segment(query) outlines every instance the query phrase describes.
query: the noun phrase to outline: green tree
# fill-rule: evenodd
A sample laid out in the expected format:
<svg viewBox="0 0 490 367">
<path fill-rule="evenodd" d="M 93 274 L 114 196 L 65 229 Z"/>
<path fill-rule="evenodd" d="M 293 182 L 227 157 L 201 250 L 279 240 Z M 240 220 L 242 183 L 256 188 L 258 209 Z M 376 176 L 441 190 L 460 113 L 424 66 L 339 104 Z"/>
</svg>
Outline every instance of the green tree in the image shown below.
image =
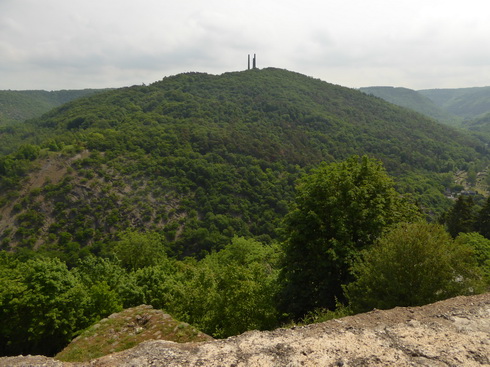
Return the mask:
<svg viewBox="0 0 490 367">
<path fill-rule="evenodd" d="M 4 355 L 21 354 L 35 354 L 54 355 L 71 340 L 77 330 L 87 326 L 83 305 L 86 301 L 86 294 L 83 288 L 74 276 L 70 273 L 65 264 L 56 259 L 42 258 L 35 258 L 24 263 L 10 260 L 0 266 L 0 313 L 2 322 L 0 324 L 0 352 Z"/>
<path fill-rule="evenodd" d="M 188 263 L 183 273 L 182 284 L 175 296 L 170 307 L 170 312 L 206 332 L 216 337 L 225 337 L 238 334 L 248 330 L 257 329 L 269 329 L 277 325 L 277 312 L 275 306 L 275 295 L 277 288 L 277 265 L 278 249 L 253 240 L 235 237 L 232 242 L 224 249 L 217 253 L 210 254 L 198 263 L 194 265 Z"/>
<path fill-rule="evenodd" d="M 487 168 L 486 173 L 484 180 L 484 184 L 486 184 L 487 188 L 487 190 L 490 190 L 490 168 Z"/>
<path fill-rule="evenodd" d="M 176 274 L 183 270 L 181 267 L 174 265 L 180 263 L 167 260 L 159 263 L 158 265 L 145 267 L 132 272 L 131 275 L 138 289 L 142 296 L 142 303 L 149 304 L 156 308 L 165 310 L 170 313 L 172 302 L 180 285 L 179 278 Z"/>
<path fill-rule="evenodd" d="M 482 271 L 484 276 L 487 287 L 490 287 L 490 239 L 486 238 L 478 233 L 473 232 L 471 233 L 460 233 L 455 241 L 462 244 L 469 246 L 473 249 L 475 258 L 479 267 Z"/>
<path fill-rule="evenodd" d="M 470 186 L 473 187 L 476 185 L 477 181 L 477 173 L 476 169 L 474 165 L 473 165 L 468 169 L 467 176 L 467 181 Z"/>
<path fill-rule="evenodd" d="M 461 195 L 455 202 L 453 206 L 446 214 L 444 220 L 448 231 L 454 238 L 460 233 L 466 233 L 474 231 L 476 219 L 475 205 L 473 200 L 471 196 L 467 196 Z"/>
<path fill-rule="evenodd" d="M 303 178 L 298 185 L 295 206 L 285 219 L 285 230 L 284 257 L 281 275 L 282 291 L 280 299 L 281 309 L 295 318 L 301 317 L 307 312 L 317 308 L 335 308 L 336 298 L 341 299 L 343 294 L 342 285 L 348 283 L 352 278 L 349 268 L 359 251 L 372 244 L 390 224 L 419 217 L 417 208 L 402 198 L 394 188 L 394 183 L 388 175 L 379 161 L 366 157 L 354 156 L 343 162 L 323 165 Z"/>
<path fill-rule="evenodd" d="M 123 303 L 116 290 L 111 289 L 106 280 L 101 280 L 88 287 L 87 292 L 87 302 L 83 305 L 85 316 L 89 320 L 88 324 L 94 323 L 105 317 L 110 315 L 123 309 Z"/>
<path fill-rule="evenodd" d="M 441 225 L 418 222 L 416 223 L 400 223 L 389 232 L 380 238 L 375 245 L 364 252 L 364 256 L 355 262 L 353 269 L 356 280 L 344 287 L 352 308 L 356 312 L 368 311 L 374 308 L 386 309 L 398 306 L 417 306 L 459 295 L 472 293 L 482 289 L 481 273 L 476 262 L 473 250 L 467 245 L 454 241 Z"/>
<path fill-rule="evenodd" d="M 39 155 L 40 149 L 40 147 L 35 145 L 29 144 L 25 144 L 20 146 L 16 154 L 16 158 L 19 159 L 25 159 L 31 161 L 35 160 Z"/>
<path fill-rule="evenodd" d="M 125 271 L 116 261 L 98 257 L 92 255 L 86 257 L 78 262 L 78 266 L 73 269 L 72 272 L 87 290 L 88 296 L 88 300 L 85 306 L 85 312 L 91 323 L 95 322 L 100 319 L 120 310 L 123 308 L 136 306 L 143 303 L 143 298 L 141 290 L 136 284 L 132 276 Z"/>
<path fill-rule="evenodd" d="M 166 258 L 166 246 L 163 237 L 154 232 L 142 233 L 131 230 L 128 230 L 121 235 L 119 240 L 114 247 L 114 252 L 123 267 L 129 270 L 134 270 L 149 266 L 155 265 Z"/>
<path fill-rule="evenodd" d="M 488 239 L 490 239 L 490 197 L 489 197 L 479 212 L 476 221 L 475 225 L 475 229 L 483 236 Z M 489 176 L 490 178 L 490 173 Z"/>
</svg>

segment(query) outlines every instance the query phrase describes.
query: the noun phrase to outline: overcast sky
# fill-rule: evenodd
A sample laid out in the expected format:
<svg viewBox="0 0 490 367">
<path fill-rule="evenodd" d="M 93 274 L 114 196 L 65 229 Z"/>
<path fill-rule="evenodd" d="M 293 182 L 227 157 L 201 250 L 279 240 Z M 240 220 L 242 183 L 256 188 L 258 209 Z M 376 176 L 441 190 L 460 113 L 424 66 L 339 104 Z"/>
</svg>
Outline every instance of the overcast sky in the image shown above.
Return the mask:
<svg viewBox="0 0 490 367">
<path fill-rule="evenodd" d="M 435 88 L 452 88 L 490 85 L 490 3 L 485 0 L 206 0 L 0 0 L 0 89 L 43 89 L 48 90 L 117 87 L 154 82 L 167 76 L 189 71 L 205 72 L 214 74 L 247 69 L 247 55 L 256 53 L 258 68 L 276 67 L 298 72 L 333 83 L 353 88 L 376 85 L 391 85 L 414 89 Z"/>
</svg>

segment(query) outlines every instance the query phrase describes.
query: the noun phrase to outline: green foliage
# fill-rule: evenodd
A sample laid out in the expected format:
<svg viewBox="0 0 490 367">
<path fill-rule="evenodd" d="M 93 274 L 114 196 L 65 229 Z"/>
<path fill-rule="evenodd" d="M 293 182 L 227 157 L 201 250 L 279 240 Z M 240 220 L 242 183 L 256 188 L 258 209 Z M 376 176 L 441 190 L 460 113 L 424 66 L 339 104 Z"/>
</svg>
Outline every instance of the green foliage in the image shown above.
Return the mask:
<svg viewBox="0 0 490 367">
<path fill-rule="evenodd" d="M 210 254 L 195 266 L 189 265 L 183 275 L 180 294 L 176 296 L 170 307 L 171 312 L 183 320 L 216 337 L 225 337 L 238 334 L 250 329 L 269 329 L 277 325 L 278 320 L 274 302 L 277 285 L 277 249 L 262 244 L 255 241 L 242 238 L 234 238 L 232 243 L 218 253 Z"/>
<path fill-rule="evenodd" d="M 455 115 L 466 118 L 473 118 L 483 114 L 489 112 L 490 91 L 490 87 L 476 87 L 472 88 L 439 89 L 433 89 L 418 91 L 423 95 L 431 99 L 434 103 L 443 108 L 447 111 Z"/>
<path fill-rule="evenodd" d="M 181 268 L 173 262 L 169 261 L 161 261 L 158 265 L 145 267 L 137 270 L 130 275 L 135 284 L 135 288 L 139 290 L 142 298 L 141 303 L 152 305 L 153 307 L 174 313 L 172 305 L 178 302 L 176 294 L 179 294 L 181 288 L 180 277 Z"/>
<path fill-rule="evenodd" d="M 462 195 L 458 197 L 453 206 L 444 216 L 443 220 L 446 225 L 448 231 L 454 238 L 460 233 L 466 233 L 474 231 L 477 213 L 473 199 L 471 196 L 466 196 Z"/>
<path fill-rule="evenodd" d="M 71 339 L 76 331 L 85 326 L 85 320 L 82 305 L 86 296 L 82 287 L 78 284 L 76 279 L 68 270 L 64 264 L 55 259 L 46 259 L 40 258 L 21 263 L 10 260 L 6 264 L 2 262 L 0 277 L 1 286 L 0 309 L 2 323 L 0 324 L 1 354 L 6 355 L 25 353 L 53 355 Z"/>
<path fill-rule="evenodd" d="M 130 230 L 121 234 L 119 240 L 114 247 L 114 252 L 123 267 L 129 270 L 134 270 L 149 266 L 155 265 L 162 261 L 166 258 L 166 246 L 162 237 L 156 233 L 143 233 L 131 231 Z"/>
<path fill-rule="evenodd" d="M 314 309 L 323 307 L 333 309 L 336 299 L 342 296 L 342 285 L 351 281 L 350 265 L 359 252 L 373 243 L 390 224 L 415 218 L 419 215 L 416 207 L 403 199 L 394 189 L 394 183 L 388 175 L 380 162 L 365 156 L 361 158 L 354 156 L 346 161 L 322 166 L 303 178 L 297 188 L 296 205 L 285 219 L 285 228 L 286 240 L 284 246 L 285 255 L 281 277 L 283 287 L 282 302 L 284 311 L 297 318 Z"/>
<path fill-rule="evenodd" d="M 488 290 L 490 287 L 490 239 L 486 238 L 480 234 L 472 232 L 474 233 L 460 233 L 456 239 L 456 243 L 468 246 L 472 248 L 474 252 L 474 256 L 476 260 L 478 265 L 482 271 Z"/>
<path fill-rule="evenodd" d="M 22 122 L 28 119 L 41 116 L 43 113 L 47 112 L 53 108 L 72 100 L 100 92 L 100 90 L 84 89 L 86 90 L 73 90 L 51 91 L 51 92 L 39 90 L 25 91 L 0 91 L 0 125 L 10 122 Z"/>
<path fill-rule="evenodd" d="M 342 318 L 353 314 L 351 308 L 340 303 L 336 302 L 335 310 L 334 311 L 322 308 L 318 308 L 312 311 L 309 311 L 299 323 L 299 325 L 305 325 L 325 322 L 334 319 Z"/>
<path fill-rule="evenodd" d="M 485 238 L 490 239 L 490 198 L 489 196 L 484 204 L 478 214 L 478 215 L 476 219 L 475 228 L 479 233 L 485 237 Z"/>
<path fill-rule="evenodd" d="M 359 88 L 362 92 L 376 96 L 396 105 L 410 109 L 435 119 L 445 124 L 456 125 L 460 123 L 462 119 L 445 110 L 442 106 L 439 106 L 426 96 L 420 92 L 419 92 L 405 88 L 385 87 L 368 87 L 366 88 Z"/>
<path fill-rule="evenodd" d="M 80 260 L 77 265 L 72 271 L 86 289 L 94 293 L 94 297 L 89 296 L 88 307 L 88 318 L 93 322 L 118 310 L 122 307 L 126 308 L 138 305 L 144 302 L 143 294 L 136 281 L 132 275 L 128 273 L 121 267 L 120 263 L 106 258 L 96 257 L 92 255 Z M 106 303 L 107 300 L 103 299 L 105 292 L 111 303 Z M 97 306 L 99 302 L 102 303 L 101 307 Z"/>
<path fill-rule="evenodd" d="M 0 320 L 0 355 L 33 354 L 54 355 L 71 341 L 74 336 L 91 324 L 123 308 L 141 304 L 143 299 L 142 293 L 134 281 L 120 266 L 106 259 L 88 257 L 81 261 L 78 267 L 70 271 L 64 263 L 58 259 L 41 257 L 30 254 L 24 259 L 0 251 Z"/>
<path fill-rule="evenodd" d="M 0 240 L 3 248 L 17 251 L 18 261 L 10 257 L 0 264 L 0 313 L 6 321 L 0 334 L 5 353 L 51 353 L 89 324 L 122 308 L 150 302 L 216 336 L 229 336 L 252 328 L 267 329 L 277 324 L 278 265 L 277 230 L 294 197 L 294 184 L 302 174 L 321 163 L 339 161 L 355 154 L 368 154 L 381 160 L 389 173 L 397 176 L 397 189 L 416 198 L 428 216 L 438 215 L 451 205 L 442 193 L 451 182 L 454 169 L 468 169 L 471 161 L 484 160 L 487 149 L 484 144 L 415 114 L 359 92 L 282 70 L 268 69 L 215 76 L 188 72 L 150 85 L 118 89 L 69 102 L 34 120 L 0 126 Z M 414 207 L 401 198 L 378 160 L 353 158 L 343 163 L 322 166 L 301 181 L 296 206 L 286 220 L 287 253 L 282 278 L 282 300 L 291 304 L 282 310 L 301 318 L 309 310 L 335 307 L 335 296 L 342 300 L 341 285 L 351 280 L 349 268 L 360 250 L 370 246 L 390 224 L 412 217 Z M 44 297 L 35 282 L 55 284 Z M 32 304 L 40 303 L 40 315 Z M 39 254 L 61 260 L 38 258 Z M 78 309 L 73 311 L 76 296 Z"/>
<path fill-rule="evenodd" d="M 31 162 L 39 156 L 40 149 L 38 146 L 29 144 L 23 144 L 14 152 L 8 155 L 0 156 L 0 188 L 5 190 L 14 188 L 19 183 L 20 179 L 26 175 L 32 164 Z"/>
<path fill-rule="evenodd" d="M 481 139 L 487 142 L 490 142 L 490 112 L 487 113 L 476 118 L 472 120 L 468 120 L 464 121 L 462 126 L 472 132 Z"/>
<path fill-rule="evenodd" d="M 102 280 L 90 286 L 87 291 L 88 300 L 84 306 L 85 310 L 86 316 L 92 323 L 97 321 L 103 316 L 109 315 L 115 312 L 121 311 L 123 308 L 123 303 L 116 290 L 110 288 L 106 281 Z"/>
<path fill-rule="evenodd" d="M 369 311 L 373 308 L 386 309 L 398 306 L 418 306 L 459 295 L 475 293 L 482 290 L 481 273 L 477 265 L 472 249 L 460 242 L 454 241 L 441 225 L 422 222 L 399 224 L 380 238 L 374 246 L 366 250 L 361 258 L 354 263 L 352 271 L 357 279 L 344 287 L 352 309 L 357 312 Z"/>
</svg>

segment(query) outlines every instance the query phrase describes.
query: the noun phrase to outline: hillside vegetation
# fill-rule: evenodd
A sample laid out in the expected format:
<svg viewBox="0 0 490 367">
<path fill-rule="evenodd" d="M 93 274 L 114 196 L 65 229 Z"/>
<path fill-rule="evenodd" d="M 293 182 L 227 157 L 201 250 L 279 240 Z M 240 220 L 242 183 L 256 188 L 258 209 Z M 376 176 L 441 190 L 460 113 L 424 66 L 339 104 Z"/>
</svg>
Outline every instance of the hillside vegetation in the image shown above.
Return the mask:
<svg viewBox="0 0 490 367">
<path fill-rule="evenodd" d="M 40 90 L 16 91 L 6 90 L 0 91 L 0 125 L 7 123 L 17 122 L 21 122 L 31 118 L 38 117 L 55 107 L 59 106 L 72 100 L 85 96 L 91 95 L 101 91 L 100 90 L 88 89 L 83 90 L 73 90 L 51 91 L 51 92 Z"/>
<path fill-rule="evenodd" d="M 471 131 L 477 132 L 480 134 L 487 136 L 489 141 L 490 141 L 490 112 L 486 114 L 472 120 L 468 120 L 463 122 L 463 127 Z"/>
<path fill-rule="evenodd" d="M 396 105 L 416 111 L 443 123 L 450 125 L 456 125 L 460 123 L 462 119 L 444 109 L 444 107 L 438 105 L 427 96 L 419 92 L 407 88 L 383 86 L 384 87 L 370 87 L 360 88 L 360 91 L 372 95 L 376 96 Z"/>
<path fill-rule="evenodd" d="M 271 329 L 288 322 L 330 318 L 379 305 L 417 305 L 460 294 L 472 294 L 487 290 L 490 284 L 490 242 L 489 238 L 490 202 L 479 195 L 461 196 L 455 202 L 444 194 L 446 190 L 461 191 L 464 185 L 454 183 L 455 175 L 469 182 L 483 181 L 478 174 L 489 164 L 486 144 L 416 113 L 366 94 L 284 70 L 270 68 L 215 75 L 188 73 L 165 78 L 151 85 L 112 90 L 70 101 L 38 118 L 0 127 L 0 247 L 0 340 L 0 354 L 55 354 L 91 325 L 114 312 L 147 303 L 214 337 L 221 338 L 251 330 Z M 407 244 L 416 249 L 423 237 L 426 261 L 418 267 L 420 251 L 404 252 Z M 407 271 L 403 264 L 416 264 L 418 272 Z"/>
<path fill-rule="evenodd" d="M 416 91 L 405 88 L 383 87 L 368 87 L 359 89 L 366 93 L 376 96 L 396 105 L 411 109 L 424 115 L 435 119 L 444 124 L 456 127 L 460 129 L 469 131 L 472 135 L 488 144 L 490 141 L 490 123 L 488 117 L 490 113 L 490 87 L 450 89 L 433 89 Z"/>
<path fill-rule="evenodd" d="M 472 119 L 490 112 L 490 87 L 476 87 L 472 88 L 439 89 L 420 90 L 419 93 L 427 97 L 437 105 L 441 107 L 445 110 L 454 115 L 462 117 L 466 119 Z"/>
<path fill-rule="evenodd" d="M 133 228 L 157 230 L 164 233 L 176 254 L 187 255 L 219 248 L 235 235 L 255 237 L 268 242 L 277 236 L 274 228 L 286 212 L 293 193 L 295 180 L 307 169 L 323 161 L 331 162 L 357 154 L 368 154 L 382 159 L 389 172 L 398 177 L 400 190 L 415 194 L 427 211 L 441 211 L 449 205 L 442 195 L 445 185 L 451 185 L 451 172 L 481 158 L 486 148 L 477 141 L 416 114 L 360 92 L 283 70 L 266 69 L 224 74 L 220 76 L 192 73 L 170 77 L 149 86 L 138 86 L 111 91 L 70 102 L 17 129 L 4 131 L 3 138 L 12 152 L 0 159 L 1 186 L 3 194 L 0 226 L 4 248 L 19 244 L 26 246 L 77 244 L 99 246 L 122 229 Z M 22 138 L 23 144 L 7 144 Z"/>
</svg>

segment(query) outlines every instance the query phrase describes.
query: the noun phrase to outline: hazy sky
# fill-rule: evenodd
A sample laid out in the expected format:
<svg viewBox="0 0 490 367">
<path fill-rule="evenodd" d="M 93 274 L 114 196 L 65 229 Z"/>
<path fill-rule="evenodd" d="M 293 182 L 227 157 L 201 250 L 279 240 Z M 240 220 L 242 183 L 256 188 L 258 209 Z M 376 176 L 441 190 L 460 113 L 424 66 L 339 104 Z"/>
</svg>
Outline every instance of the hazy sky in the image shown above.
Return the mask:
<svg viewBox="0 0 490 367">
<path fill-rule="evenodd" d="M 116 87 L 155 82 L 166 76 L 189 71 L 205 72 L 214 74 L 247 69 L 247 55 L 256 53 L 258 68 L 276 67 L 298 72 L 340 85 L 351 87 L 382 85 L 400 86 L 414 89 L 433 88 L 451 88 L 490 85 L 490 2 L 484 0 L 254 0 L 0 0 L 0 89 L 43 89 L 47 90 Z"/>
</svg>

